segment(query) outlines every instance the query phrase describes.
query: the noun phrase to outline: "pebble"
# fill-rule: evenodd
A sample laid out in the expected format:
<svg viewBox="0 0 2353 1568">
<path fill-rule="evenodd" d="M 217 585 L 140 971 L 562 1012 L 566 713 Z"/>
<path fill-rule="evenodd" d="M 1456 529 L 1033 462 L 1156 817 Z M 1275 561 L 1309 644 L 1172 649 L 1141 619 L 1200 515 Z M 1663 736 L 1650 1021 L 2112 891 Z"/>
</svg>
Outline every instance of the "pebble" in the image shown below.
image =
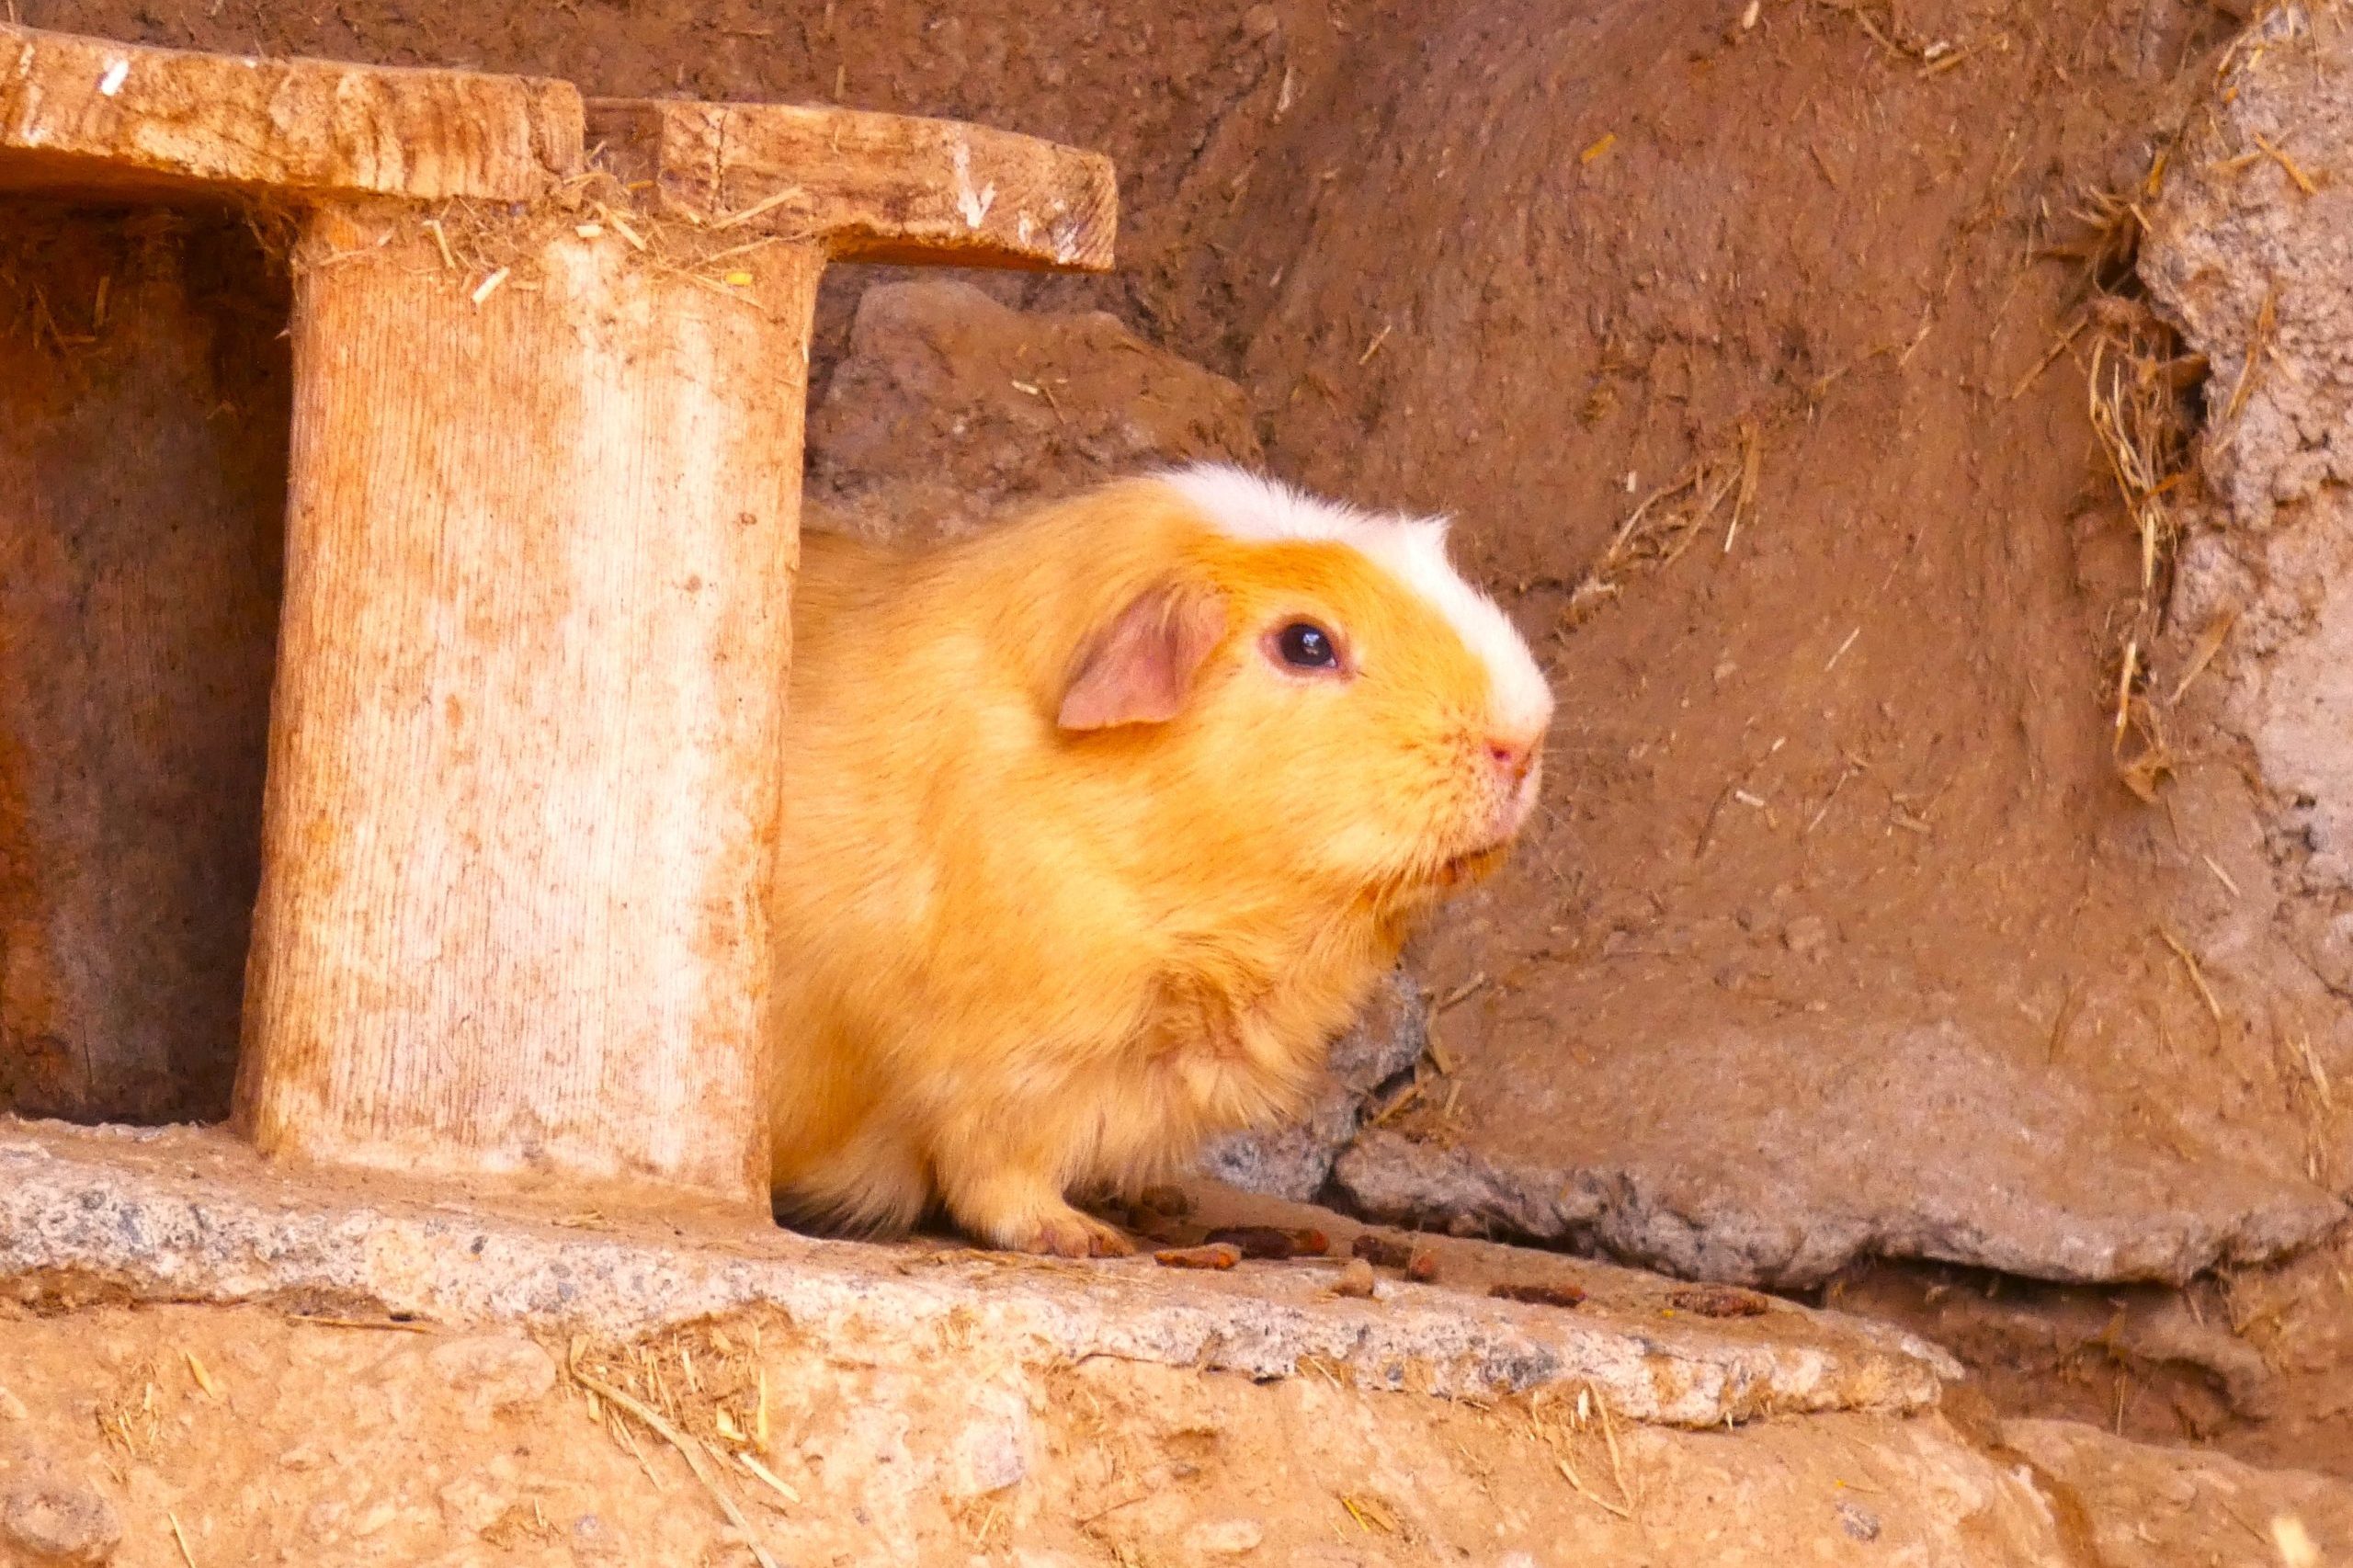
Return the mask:
<svg viewBox="0 0 2353 1568">
<path fill-rule="evenodd" d="M 993 1417 L 972 1421 L 961 1433 L 955 1444 L 956 1461 L 951 1490 L 960 1496 L 970 1498 L 1002 1492 L 1021 1483 L 1027 1475 L 1024 1425 Z"/>
<path fill-rule="evenodd" d="M 1825 947 L 1830 937 L 1827 924 L 1820 916 L 1805 915 L 1791 919 L 1784 928 L 1782 940 L 1790 953 L 1802 957 L 1811 956 Z"/>
<path fill-rule="evenodd" d="M 1244 13 L 1242 20 L 1243 30 L 1247 37 L 1255 41 L 1262 41 L 1280 30 L 1281 23 L 1279 13 L 1273 5 L 1261 3 L 1251 6 Z"/>
<path fill-rule="evenodd" d="M 574 1562 L 582 1568 L 601 1568 L 607 1564 L 619 1564 L 627 1561 L 629 1554 L 627 1544 L 614 1528 L 595 1513 L 584 1513 L 574 1519 L 569 1531 L 568 1545 Z"/>
<path fill-rule="evenodd" d="M 1185 1544 L 1196 1553 L 1213 1556 L 1241 1556 L 1255 1551 L 1264 1540 L 1264 1530 L 1256 1521 L 1243 1518 L 1203 1521 L 1187 1531 Z"/>
<path fill-rule="evenodd" d="M 1297 1256 L 1320 1256 L 1329 1246 L 1322 1233 L 1312 1231 L 1288 1231 L 1278 1227 L 1247 1225 L 1211 1229 L 1204 1241 L 1209 1245 L 1227 1244 L 1235 1247 L 1245 1258 L 1282 1261 Z"/>
<path fill-rule="evenodd" d="M 518 1335 L 482 1335 L 453 1340 L 436 1347 L 426 1359 L 429 1369 L 469 1404 L 467 1426 L 474 1428 L 485 1424 L 488 1414 L 535 1402 L 553 1390 L 558 1373 L 552 1357 L 535 1342 Z"/>
<path fill-rule="evenodd" d="M 1875 1540 L 1882 1531 L 1881 1522 L 1873 1513 L 1853 1503 L 1842 1501 L 1837 1505 L 1837 1513 L 1842 1529 L 1853 1540 L 1867 1542 Z"/>
<path fill-rule="evenodd" d="M 1489 1297 L 1525 1303 L 1573 1309 L 1586 1300 L 1586 1292 L 1573 1282 L 1556 1281 L 1531 1283 L 1501 1283 L 1490 1286 Z"/>
<path fill-rule="evenodd" d="M 495 1523 L 512 1503 L 513 1492 L 481 1471 L 465 1474 L 441 1487 L 436 1494 L 449 1528 L 468 1535 L 479 1535 Z"/>
<path fill-rule="evenodd" d="M 1371 1299 L 1375 1296 L 1376 1279 L 1371 1264 L 1364 1258 L 1357 1257 L 1349 1260 L 1344 1267 L 1332 1290 L 1335 1295 L 1346 1298 Z"/>
<path fill-rule="evenodd" d="M 1730 1287 L 1706 1286 L 1672 1290 L 1667 1295 L 1668 1304 L 1675 1309 L 1711 1318 L 1727 1318 L 1760 1315 L 1770 1310 L 1770 1303 L 1761 1295 Z"/>
<path fill-rule="evenodd" d="M 11 1549 L 5 1560 L 29 1568 L 96 1568 L 111 1561 L 121 1541 L 121 1525 L 111 1505 L 97 1493 L 55 1480 L 22 1482 L 0 1497 L 0 1543 Z"/>
</svg>

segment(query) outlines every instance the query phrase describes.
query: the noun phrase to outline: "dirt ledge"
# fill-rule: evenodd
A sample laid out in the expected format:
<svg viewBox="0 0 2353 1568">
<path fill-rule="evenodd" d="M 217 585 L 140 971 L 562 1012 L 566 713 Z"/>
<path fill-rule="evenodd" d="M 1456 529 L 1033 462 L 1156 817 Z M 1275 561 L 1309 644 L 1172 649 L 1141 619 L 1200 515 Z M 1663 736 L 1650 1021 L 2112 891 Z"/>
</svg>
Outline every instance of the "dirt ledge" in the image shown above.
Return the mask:
<svg viewBox="0 0 2353 1568">
<path fill-rule="evenodd" d="M 1915 1411 L 1933 1404 L 1950 1362 L 1930 1346 L 1834 1315 L 1780 1304 L 1761 1319 L 1717 1323 L 1659 1311 L 1644 1276 L 1591 1270 L 1591 1301 L 1571 1312 L 1392 1280 L 1371 1302 L 1334 1297 L 1336 1264 L 1249 1265 L 1224 1276 L 1169 1272 L 1142 1258 L 1085 1267 L 963 1251 L 821 1241 L 705 1221 L 570 1215 L 541 1206 L 429 1199 L 388 1185 L 340 1186 L 269 1168 L 226 1133 L 208 1129 L 120 1130 L 0 1121 L 0 1291 L 36 1308 L 90 1300 L 225 1303 L 323 1300 L 445 1324 L 514 1324 L 631 1337 L 755 1306 L 770 1306 L 829 1346 L 870 1346 L 958 1335 L 987 1340 L 1026 1360 L 1120 1358 L 1282 1379 L 1312 1361 L 1371 1386 L 1472 1397 L 1568 1383 L 1587 1387 L 1620 1416 L 1698 1428 L 1776 1412 Z"/>
</svg>

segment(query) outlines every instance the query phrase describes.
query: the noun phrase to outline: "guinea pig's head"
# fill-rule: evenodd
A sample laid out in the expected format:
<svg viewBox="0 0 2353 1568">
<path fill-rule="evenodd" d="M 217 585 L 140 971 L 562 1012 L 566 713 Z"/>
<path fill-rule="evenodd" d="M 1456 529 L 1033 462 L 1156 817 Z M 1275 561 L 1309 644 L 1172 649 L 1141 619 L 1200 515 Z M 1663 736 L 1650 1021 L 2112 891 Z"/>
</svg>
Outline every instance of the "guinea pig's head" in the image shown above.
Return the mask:
<svg viewBox="0 0 2353 1568">
<path fill-rule="evenodd" d="M 1528 646 L 1498 608 L 1460 575 L 1447 558 L 1445 521 L 1358 512 L 1229 467 L 1203 465 L 1165 472 L 1122 490 L 1112 524 L 1147 553 L 1105 574 L 1111 585 L 1063 674 L 1057 724 L 1072 745 L 1111 747 L 1160 777 L 1176 854 L 1199 852 L 1373 895 L 1392 906 L 1411 905 L 1493 869 L 1529 817 L 1537 801 L 1552 696 Z"/>
</svg>

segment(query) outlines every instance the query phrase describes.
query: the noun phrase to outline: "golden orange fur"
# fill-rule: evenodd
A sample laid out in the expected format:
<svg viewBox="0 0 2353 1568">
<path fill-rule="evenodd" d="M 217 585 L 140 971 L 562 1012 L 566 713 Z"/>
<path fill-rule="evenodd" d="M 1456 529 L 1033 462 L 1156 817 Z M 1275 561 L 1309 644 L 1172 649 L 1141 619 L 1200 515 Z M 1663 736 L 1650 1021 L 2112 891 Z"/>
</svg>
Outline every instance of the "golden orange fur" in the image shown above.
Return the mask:
<svg viewBox="0 0 2353 1568">
<path fill-rule="evenodd" d="M 839 1227 L 900 1228 L 938 1201 L 967 1231 L 996 1245 L 1081 1255 L 1126 1247 L 1065 1199 L 1074 1187 L 1131 1187 L 1185 1166 L 1206 1136 L 1280 1117 L 1310 1088 L 1326 1044 L 1395 958 L 1412 920 L 1450 887 L 1496 862 L 1533 794 L 1496 773 L 1490 672 L 1430 604 L 1345 541 L 1231 538 L 1167 482 L 1119 483 L 963 540 L 899 554 L 823 535 L 807 536 L 795 604 L 781 851 L 772 906 L 779 944 L 774 1176 L 779 1213 Z M 1068 730 L 1066 699 L 1124 609 L 1164 600 L 1208 629 L 1203 657 L 1164 719 Z M 1351 653 L 1349 676 L 1302 676 L 1268 653 L 1272 631 L 1302 615 L 1334 628 Z M 1542 736 L 1503 735 L 1532 760 Z"/>
</svg>

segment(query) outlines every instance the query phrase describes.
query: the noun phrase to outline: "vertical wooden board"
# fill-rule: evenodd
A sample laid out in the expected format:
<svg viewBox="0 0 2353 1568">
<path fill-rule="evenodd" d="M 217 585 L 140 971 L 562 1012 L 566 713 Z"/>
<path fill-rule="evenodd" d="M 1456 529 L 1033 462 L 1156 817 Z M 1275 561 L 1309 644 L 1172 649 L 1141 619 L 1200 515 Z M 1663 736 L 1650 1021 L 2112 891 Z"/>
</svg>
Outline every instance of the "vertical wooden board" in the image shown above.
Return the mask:
<svg viewBox="0 0 2353 1568">
<path fill-rule="evenodd" d="M 763 895 L 773 852 L 809 324 L 820 254 L 778 245 L 743 257 L 741 290 L 646 267 L 617 238 L 552 240 L 477 305 L 472 277 L 442 271 L 410 220 L 321 215 L 313 241 L 341 261 L 299 274 L 286 626 L 277 689 L 239 1119 L 266 1151 L 339 1162 L 457 1171 L 538 1171 L 756 1200 L 766 1189 L 764 1018 L 769 971 Z M 395 242 L 374 249 L 372 224 L 405 224 Z"/>
<path fill-rule="evenodd" d="M 262 770 L 279 583 L 289 386 L 285 281 L 233 214 L 135 215 L 0 199 L 0 1108 L 90 1120 L 217 1119 L 228 1110 L 251 902 L 258 875 Z"/>
</svg>

